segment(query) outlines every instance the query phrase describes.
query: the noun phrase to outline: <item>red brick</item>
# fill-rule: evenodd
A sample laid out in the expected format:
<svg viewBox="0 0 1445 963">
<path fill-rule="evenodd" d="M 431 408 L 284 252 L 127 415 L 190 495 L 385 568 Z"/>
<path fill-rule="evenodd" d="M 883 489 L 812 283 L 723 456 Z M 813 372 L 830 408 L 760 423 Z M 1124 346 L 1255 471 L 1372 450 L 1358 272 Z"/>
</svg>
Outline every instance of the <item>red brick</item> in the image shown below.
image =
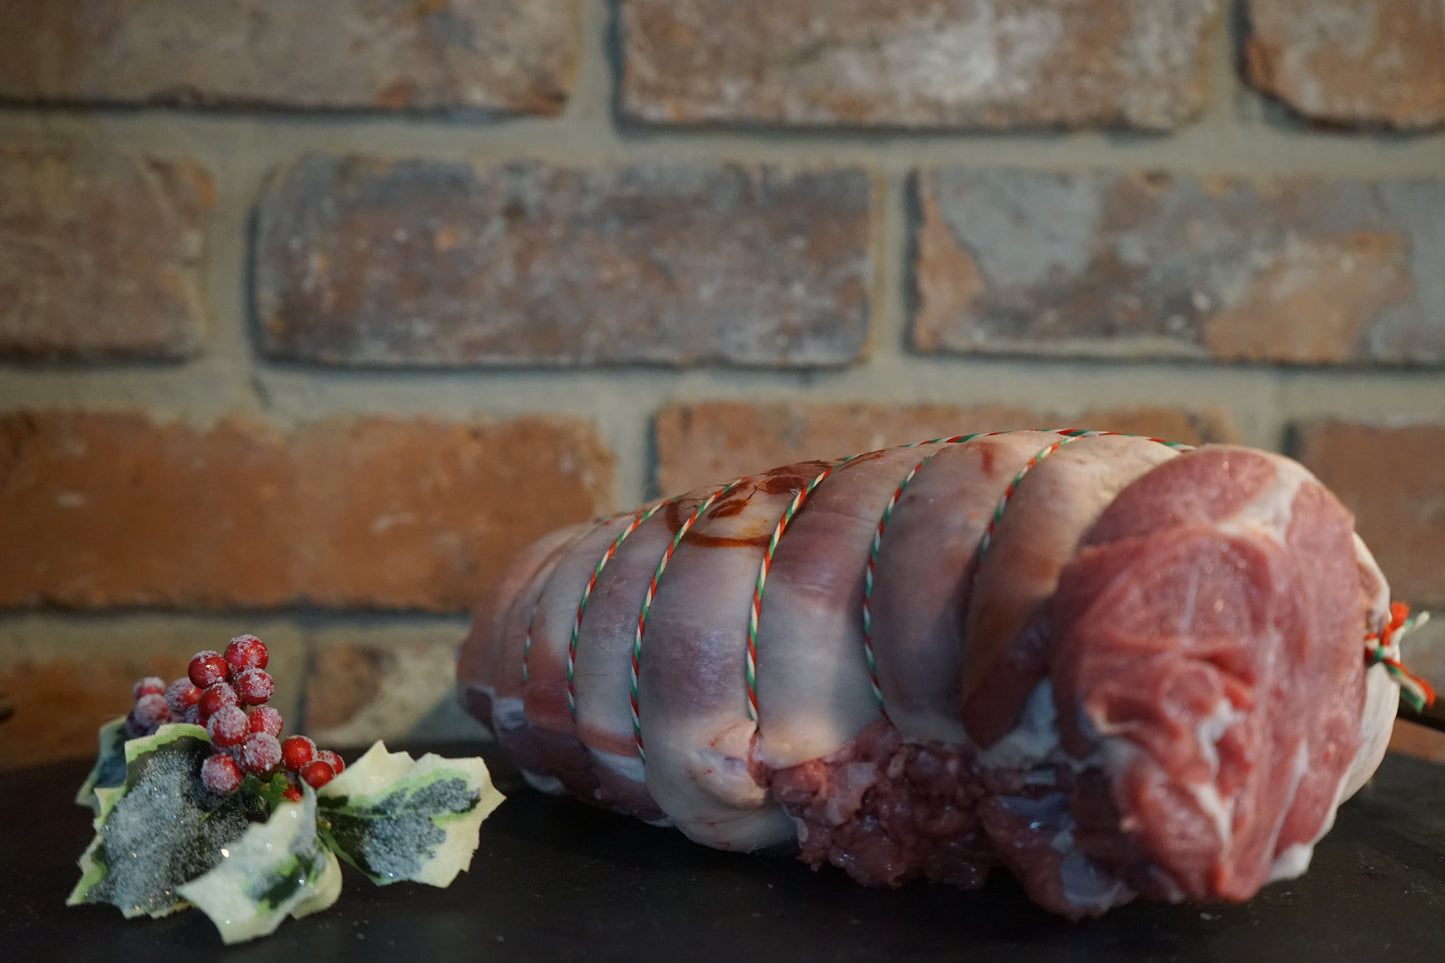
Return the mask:
<svg viewBox="0 0 1445 963">
<path fill-rule="evenodd" d="M 1307 119 L 1327 125 L 1420 129 L 1445 125 L 1445 8 L 1436 0 L 1375 0 L 1366 4 L 1353 0 L 1248 0 L 1249 33 L 1245 49 L 1249 78 L 1258 89 L 1278 98 Z"/>
<path fill-rule="evenodd" d="M 752 404 L 741 401 L 672 405 L 658 414 L 655 423 L 658 486 L 663 493 L 673 493 L 808 458 L 833 458 L 884 447 L 971 432 L 1068 425 L 1154 436 L 1190 443 L 1236 441 L 1236 432 L 1228 414 L 1218 409 L 1194 413 L 1154 407 L 1099 409 L 1068 415 L 1022 407 L 996 406 L 969 408 L 936 405 L 902 406 L 875 404 Z"/>
<path fill-rule="evenodd" d="M 95 757 L 98 726 L 130 711 L 132 685 L 142 677 L 154 675 L 168 682 L 184 675 L 189 658 L 200 649 L 222 649 L 229 638 L 258 627 L 251 623 L 220 627 L 188 621 L 164 623 L 143 617 L 135 621 L 122 619 L 60 629 L 39 620 L 22 620 L 0 632 L 0 771 L 59 759 Z M 269 703 L 281 711 L 290 729 L 298 722 L 295 713 L 300 687 L 302 649 L 288 633 L 259 632 L 272 648 L 269 669 L 276 681 L 276 691 Z"/>
<path fill-rule="evenodd" d="M 126 357 L 179 358 L 194 354 L 203 339 L 208 311 L 201 276 L 203 249 L 213 201 L 212 181 L 196 162 L 134 156 L 97 146 L 56 143 L 0 146 L 0 357 L 94 359 Z"/>
<path fill-rule="evenodd" d="M 882 3 L 863 0 L 623 0 L 620 9 L 624 67 L 620 99 L 624 113 L 640 121 L 671 124 L 734 123 L 988 129 L 1090 125 L 1168 130 L 1196 114 L 1203 103 L 1206 38 L 1219 6 L 1212 0 L 1164 0 L 1148 3 L 1081 3 L 1074 0 L 916 0 Z"/>
<path fill-rule="evenodd" d="M 1298 457 L 1327 484 L 1356 515 L 1356 527 L 1384 571 L 1395 597 L 1416 604 L 1445 604 L 1445 424 L 1427 424 L 1397 427 L 1327 421 L 1304 425 L 1299 431 Z"/>
<path fill-rule="evenodd" d="M 1299 177 L 1252 179 L 1159 173 L 1049 173 L 1017 169 L 959 170 L 924 173 L 917 182 L 920 211 L 915 268 L 918 301 L 911 340 L 918 351 L 1192 358 L 1308 364 L 1361 363 L 1439 363 L 1445 360 L 1445 208 L 1445 180 L 1358 182 Z"/>
<path fill-rule="evenodd" d="M 867 335 L 871 181 L 858 169 L 793 174 L 762 167 L 651 164 L 581 171 L 525 163 L 483 170 L 463 163 L 311 157 L 282 170 L 261 205 L 257 257 L 257 292 L 264 352 L 272 357 L 336 364 L 432 366 L 609 363 L 686 364 L 711 361 L 758 366 L 840 365 L 857 358 Z"/>
<path fill-rule="evenodd" d="M 328 420 L 285 434 L 248 421 L 227 420 L 206 431 L 179 424 L 158 425 L 137 414 L 37 413 L 0 415 L 0 545 L 0 605 L 20 608 L 48 604 L 79 608 L 138 606 L 214 609 L 308 604 L 330 607 L 464 611 L 511 554 L 548 530 L 597 512 L 610 490 L 612 459 L 589 426 L 559 419 L 523 418 L 511 422 L 454 424 L 381 418 Z"/>
<path fill-rule="evenodd" d="M 574 0 L 419 0 L 409 3 L 368 0 L 211 0 L 114 0 L 100 4 L 73 0 L 0 0 L 0 97 L 43 102 L 124 103 L 197 103 L 206 105 L 344 109 L 467 108 L 554 115 L 564 107 L 575 81 L 579 24 Z"/>
</svg>

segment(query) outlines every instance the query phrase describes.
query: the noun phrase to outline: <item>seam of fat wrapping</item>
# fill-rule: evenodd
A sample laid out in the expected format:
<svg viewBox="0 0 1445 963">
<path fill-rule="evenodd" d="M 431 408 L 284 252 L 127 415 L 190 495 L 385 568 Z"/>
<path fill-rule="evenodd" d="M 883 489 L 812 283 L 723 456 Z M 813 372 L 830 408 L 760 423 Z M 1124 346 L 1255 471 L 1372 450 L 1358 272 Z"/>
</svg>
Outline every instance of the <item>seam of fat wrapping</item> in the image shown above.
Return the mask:
<svg viewBox="0 0 1445 963">
<path fill-rule="evenodd" d="M 977 766 L 990 769 L 1031 769 L 1045 762 L 1066 761 L 1059 758 L 1059 738 L 1050 680 L 1045 679 L 1036 686 L 1026 701 L 1018 723 L 1011 731 L 977 756 Z"/>
</svg>

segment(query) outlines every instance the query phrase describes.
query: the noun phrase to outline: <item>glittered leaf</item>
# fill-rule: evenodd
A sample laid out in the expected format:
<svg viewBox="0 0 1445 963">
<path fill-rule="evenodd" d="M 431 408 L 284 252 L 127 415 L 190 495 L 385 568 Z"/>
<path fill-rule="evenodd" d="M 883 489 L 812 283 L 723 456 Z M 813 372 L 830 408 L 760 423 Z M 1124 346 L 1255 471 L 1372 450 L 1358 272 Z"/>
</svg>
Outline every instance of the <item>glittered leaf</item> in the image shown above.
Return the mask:
<svg viewBox="0 0 1445 963">
<path fill-rule="evenodd" d="M 164 725 L 153 735 L 125 742 L 125 781 L 120 787 L 96 789 L 99 812 L 95 820 L 96 836 L 80 859 L 82 877 L 66 903 L 112 903 L 127 917 L 164 915 L 186 905 L 177 888 L 214 867 L 220 860 L 222 847 L 238 839 L 250 824 L 265 817 L 256 796 L 246 793 L 222 795 L 208 791 L 196 776 L 204 759 L 215 751 L 201 728 L 189 724 Z"/>
<path fill-rule="evenodd" d="M 101 726 L 98 733 L 99 746 L 96 762 L 78 792 L 75 800 L 78 805 L 87 806 L 99 813 L 100 803 L 95 791 L 99 788 L 115 787 L 123 784 L 126 773 L 125 742 L 125 717 L 118 717 Z"/>
<path fill-rule="evenodd" d="M 338 861 L 317 835 L 315 794 L 308 786 L 300 803 L 282 802 L 265 823 L 252 824 L 241 838 L 223 849 L 223 857 L 215 868 L 180 887 L 179 893 L 209 916 L 228 945 L 271 933 L 288 916 L 300 917 L 327 908 L 338 899 L 342 883 Z"/>
<path fill-rule="evenodd" d="M 377 741 L 367 753 L 318 791 L 321 831 L 334 851 L 380 885 L 405 879 L 447 887 L 459 871 L 467 868 L 477 845 L 479 824 L 504 798 L 493 785 L 485 763 L 479 758 L 447 759 L 430 753 L 415 761 L 407 753 L 390 753 Z"/>
</svg>

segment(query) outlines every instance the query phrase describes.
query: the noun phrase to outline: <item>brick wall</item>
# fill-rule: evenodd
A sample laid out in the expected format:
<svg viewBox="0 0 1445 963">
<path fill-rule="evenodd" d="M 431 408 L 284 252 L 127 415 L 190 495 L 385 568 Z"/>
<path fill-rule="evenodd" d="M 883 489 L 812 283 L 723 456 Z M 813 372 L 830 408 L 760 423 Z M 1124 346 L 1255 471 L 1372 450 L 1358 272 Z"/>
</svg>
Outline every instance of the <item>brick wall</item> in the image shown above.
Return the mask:
<svg viewBox="0 0 1445 963">
<path fill-rule="evenodd" d="M 1117 0 L 899 0 L 394 0 L 251 0 L 0 0 L 0 471 L 0 767 L 89 752 L 95 724 L 124 708 L 128 681 L 146 672 L 173 676 L 188 653 L 254 630 L 284 654 L 280 705 L 328 740 L 474 733 L 448 711 L 449 653 L 466 627 L 465 609 L 512 551 L 549 528 L 733 471 L 963 430 L 1071 422 L 1199 440 L 1234 440 L 1297 454 L 1343 495 L 1402 598 L 1445 606 L 1445 29 L 1431 0 Z"/>
</svg>

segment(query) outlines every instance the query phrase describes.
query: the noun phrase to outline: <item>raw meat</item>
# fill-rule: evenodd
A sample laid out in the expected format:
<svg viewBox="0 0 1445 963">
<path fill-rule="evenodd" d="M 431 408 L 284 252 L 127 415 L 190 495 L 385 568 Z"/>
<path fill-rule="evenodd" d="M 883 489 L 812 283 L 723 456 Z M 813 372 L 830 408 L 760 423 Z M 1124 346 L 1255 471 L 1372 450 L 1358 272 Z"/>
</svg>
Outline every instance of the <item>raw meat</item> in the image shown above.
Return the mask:
<svg viewBox="0 0 1445 963">
<path fill-rule="evenodd" d="M 1302 467 L 1279 455 L 1226 445 L 1195 449 L 1110 433 L 1025 431 L 963 437 L 776 469 L 557 533 L 525 552 L 479 606 L 457 670 L 462 697 L 534 784 L 679 829 L 702 844 L 739 851 L 792 843 L 810 864 L 835 863 L 862 883 L 895 885 L 916 876 L 976 887 L 999 865 L 1012 871 L 1041 906 L 1073 918 L 1097 914 L 1139 895 L 1159 900 L 1245 900 L 1268 881 L 1301 873 L 1339 805 L 1378 766 L 1394 715 L 1394 686 L 1382 665 L 1367 666 L 1364 639 L 1374 632 L 1394 657 L 1387 586 L 1343 506 Z"/>
</svg>

